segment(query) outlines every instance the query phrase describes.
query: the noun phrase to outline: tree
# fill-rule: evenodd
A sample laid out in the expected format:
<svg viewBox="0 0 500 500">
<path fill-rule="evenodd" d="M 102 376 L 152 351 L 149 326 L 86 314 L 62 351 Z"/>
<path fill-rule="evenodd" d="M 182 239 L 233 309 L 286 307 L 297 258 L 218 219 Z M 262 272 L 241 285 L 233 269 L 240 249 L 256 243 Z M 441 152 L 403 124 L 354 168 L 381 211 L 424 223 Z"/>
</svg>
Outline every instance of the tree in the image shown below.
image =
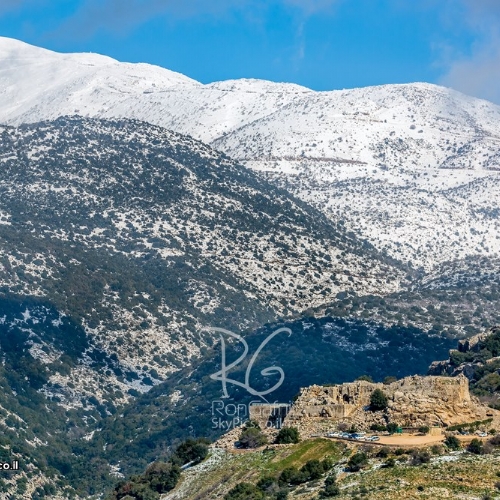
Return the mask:
<svg viewBox="0 0 500 500">
<path fill-rule="evenodd" d="M 268 442 L 267 437 L 263 434 L 261 430 L 254 427 L 250 427 L 242 431 L 239 437 L 239 441 L 240 445 L 244 448 L 256 448 L 262 446 Z"/>
<path fill-rule="evenodd" d="M 370 407 L 372 411 L 376 411 L 385 410 L 388 405 L 388 398 L 383 391 L 379 389 L 375 389 L 372 393 L 370 399 Z"/>
<path fill-rule="evenodd" d="M 448 436 L 445 440 L 444 442 L 445 446 L 452 450 L 458 450 L 461 448 L 461 444 L 459 439 L 455 436 Z"/>
<path fill-rule="evenodd" d="M 467 451 L 474 454 L 481 454 L 483 451 L 483 445 L 482 441 L 476 438 L 474 438 L 467 447 Z"/>
<path fill-rule="evenodd" d="M 301 469 L 301 473 L 307 478 L 306 481 L 316 480 L 322 477 L 325 471 L 323 463 L 316 459 L 308 461 Z"/>
<path fill-rule="evenodd" d="M 368 464 L 368 460 L 367 455 L 363 452 L 358 452 L 350 457 L 350 458 L 347 465 L 348 469 L 352 472 L 356 472 L 360 470 Z"/>
<path fill-rule="evenodd" d="M 296 467 L 289 467 L 284 469 L 281 473 L 279 477 L 279 484 L 281 485 L 296 484 L 300 484 L 305 482 L 305 478 L 301 473 Z"/>
<path fill-rule="evenodd" d="M 372 383 L 374 383 L 374 381 L 372 377 L 368 375 L 365 374 L 360 376 L 355 379 L 357 381 L 366 381 Z"/>
<path fill-rule="evenodd" d="M 337 484 L 336 483 L 336 478 L 333 474 L 333 476 L 329 476 L 325 481 L 325 485 L 323 490 L 320 491 L 319 497 L 322 498 L 328 498 L 332 497 L 337 496 L 340 494 L 340 490 Z"/>
<path fill-rule="evenodd" d="M 275 440 L 275 443 L 280 444 L 294 444 L 300 442 L 300 435 L 298 429 L 294 427 L 283 427 L 279 432 Z"/>
<path fill-rule="evenodd" d="M 209 449 L 208 447 L 209 441 L 203 438 L 197 439 L 189 438 L 176 448 L 173 460 L 181 465 L 193 462 L 196 464 L 205 459 L 208 454 Z"/>
<path fill-rule="evenodd" d="M 393 422 L 389 422 L 386 427 L 388 432 L 391 434 L 393 434 L 398 431 L 399 425 Z"/>
<path fill-rule="evenodd" d="M 260 500 L 265 498 L 264 493 L 255 486 L 249 483 L 240 483 L 233 488 L 224 496 L 224 500 Z"/>
<path fill-rule="evenodd" d="M 159 493 L 165 493 L 171 490 L 176 486 L 181 474 L 181 470 L 178 465 L 172 463 L 154 462 L 147 467 L 144 476 L 147 483 L 152 490 Z"/>
</svg>

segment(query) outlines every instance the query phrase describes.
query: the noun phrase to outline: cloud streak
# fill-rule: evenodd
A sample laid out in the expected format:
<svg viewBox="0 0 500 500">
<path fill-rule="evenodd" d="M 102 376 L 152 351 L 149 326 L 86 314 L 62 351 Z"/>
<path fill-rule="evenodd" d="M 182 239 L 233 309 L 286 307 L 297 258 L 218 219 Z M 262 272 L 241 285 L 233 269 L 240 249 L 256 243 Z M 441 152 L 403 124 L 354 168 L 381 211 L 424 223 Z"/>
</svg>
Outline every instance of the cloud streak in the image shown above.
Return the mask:
<svg viewBox="0 0 500 500">
<path fill-rule="evenodd" d="M 456 55 L 447 62 L 445 71 L 440 80 L 441 84 L 452 87 L 467 94 L 487 99 L 500 104 L 500 88 L 498 84 L 500 77 L 500 2 L 496 0 L 461 0 L 467 14 L 465 22 L 475 39 L 469 55 Z"/>
<path fill-rule="evenodd" d="M 483 98 L 491 101 L 500 104 L 500 88 L 498 84 L 500 80 L 500 49 L 498 43 L 491 42 L 491 45 L 484 46 L 474 52 L 471 57 L 457 60 L 451 63 L 446 73 L 441 79 L 440 83 L 447 86 L 454 88 L 467 94 Z"/>
<path fill-rule="evenodd" d="M 314 14 L 320 11 L 329 10 L 342 0 L 217 0 L 213 1 L 205 0 L 127 0 L 86 0 L 77 12 L 63 24 L 62 30 L 73 35 L 78 34 L 83 38 L 89 37 L 98 31 L 125 33 L 156 17 L 164 17 L 168 19 L 191 18 L 204 16 L 223 17 L 236 12 L 242 12 L 253 18 L 266 15 L 271 7 L 280 5 L 297 11 L 306 16 Z M 6 0 L 13 4 L 17 4 L 24 0 Z"/>
</svg>

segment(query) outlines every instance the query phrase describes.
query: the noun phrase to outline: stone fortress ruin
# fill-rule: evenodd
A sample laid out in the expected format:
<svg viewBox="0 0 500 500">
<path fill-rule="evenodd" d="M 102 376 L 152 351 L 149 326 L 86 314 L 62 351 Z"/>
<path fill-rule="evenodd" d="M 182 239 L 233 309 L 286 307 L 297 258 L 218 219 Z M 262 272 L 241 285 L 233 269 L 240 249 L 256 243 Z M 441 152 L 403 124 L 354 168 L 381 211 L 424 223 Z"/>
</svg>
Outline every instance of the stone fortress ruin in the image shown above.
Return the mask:
<svg viewBox="0 0 500 500">
<path fill-rule="evenodd" d="M 298 397 L 284 418 L 283 425 L 296 427 L 302 432 L 308 434 L 333 429 L 342 422 L 359 430 L 368 430 L 372 424 L 385 425 L 389 422 L 393 422 L 406 429 L 417 429 L 421 426 L 445 428 L 449 426 L 492 418 L 500 425 L 500 412 L 481 404 L 478 399 L 469 393 L 469 381 L 464 375 L 453 377 L 431 376 L 412 376 L 387 384 L 358 381 L 331 386 L 321 386 L 315 385 L 301 389 Z M 381 389 L 388 398 L 388 404 L 386 410 L 370 411 L 370 397 L 375 389 Z M 261 417 L 266 413 L 261 405 L 259 409 Z M 260 417 L 259 422 L 263 427 L 267 424 Z"/>
</svg>

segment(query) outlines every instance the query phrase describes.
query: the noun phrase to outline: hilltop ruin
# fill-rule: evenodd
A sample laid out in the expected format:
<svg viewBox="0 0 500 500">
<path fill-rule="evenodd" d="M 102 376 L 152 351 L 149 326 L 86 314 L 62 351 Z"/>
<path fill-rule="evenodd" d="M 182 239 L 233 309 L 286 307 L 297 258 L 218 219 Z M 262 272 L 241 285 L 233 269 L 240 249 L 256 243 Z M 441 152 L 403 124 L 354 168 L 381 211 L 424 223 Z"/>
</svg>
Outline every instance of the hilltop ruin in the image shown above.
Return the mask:
<svg viewBox="0 0 500 500">
<path fill-rule="evenodd" d="M 341 423 L 352 425 L 359 430 L 368 430 L 372 424 L 385 425 L 389 422 L 394 422 L 404 428 L 416 428 L 424 426 L 445 428 L 452 425 L 494 418 L 500 422 L 500 412 L 481 404 L 478 399 L 469 393 L 469 381 L 464 375 L 454 377 L 426 376 L 410 376 L 389 384 L 375 383 L 359 381 L 332 386 L 313 386 L 302 389 L 297 399 L 285 419 L 284 425 L 297 427 L 304 432 L 319 431 L 328 427 L 332 428 Z M 370 411 L 370 396 L 376 388 L 381 390 L 388 396 L 388 405 L 385 410 Z"/>
</svg>

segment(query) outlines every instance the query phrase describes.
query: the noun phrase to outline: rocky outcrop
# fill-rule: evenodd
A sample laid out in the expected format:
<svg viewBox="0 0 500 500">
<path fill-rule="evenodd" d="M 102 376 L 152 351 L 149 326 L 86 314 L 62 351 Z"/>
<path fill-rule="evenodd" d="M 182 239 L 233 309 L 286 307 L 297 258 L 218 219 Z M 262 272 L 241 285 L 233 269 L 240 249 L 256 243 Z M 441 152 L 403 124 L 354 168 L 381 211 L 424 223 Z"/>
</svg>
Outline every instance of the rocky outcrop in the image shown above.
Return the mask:
<svg viewBox="0 0 500 500">
<path fill-rule="evenodd" d="M 479 354 L 486 349 L 486 340 L 493 335 L 498 335 L 500 332 L 500 327 L 494 327 L 485 332 L 466 339 L 459 340 L 457 348 L 450 350 L 450 358 L 447 360 L 433 362 L 428 369 L 428 375 L 440 376 L 445 375 L 453 377 L 462 374 L 471 381 L 475 381 L 477 369 L 483 367 L 485 363 L 490 364 L 500 358 L 494 357 L 486 360 Z M 459 353 L 463 355 L 468 359 L 462 362 L 457 363 L 457 359 L 460 360 L 460 356 L 454 356 Z"/>
<path fill-rule="evenodd" d="M 479 352 L 484 346 L 484 341 L 492 334 L 495 329 L 491 329 L 490 331 L 484 333 L 478 334 L 472 337 L 465 339 L 459 340 L 458 345 L 458 351 L 463 353 L 470 352 Z"/>
<path fill-rule="evenodd" d="M 461 423 L 482 420 L 500 415 L 500 413 L 483 405 L 474 397 L 470 396 L 468 379 L 463 374 L 456 377 L 422 376 L 407 377 L 387 385 L 360 381 L 327 387 L 317 385 L 302 389 L 299 396 L 285 420 L 285 425 L 298 427 L 302 432 L 311 432 L 323 430 L 342 423 L 366 430 L 373 424 L 385 425 L 389 422 L 394 422 L 404 427 L 417 428 L 424 425 L 445 427 Z M 381 411 L 370 411 L 370 396 L 377 387 L 388 396 L 388 407 Z"/>
</svg>

